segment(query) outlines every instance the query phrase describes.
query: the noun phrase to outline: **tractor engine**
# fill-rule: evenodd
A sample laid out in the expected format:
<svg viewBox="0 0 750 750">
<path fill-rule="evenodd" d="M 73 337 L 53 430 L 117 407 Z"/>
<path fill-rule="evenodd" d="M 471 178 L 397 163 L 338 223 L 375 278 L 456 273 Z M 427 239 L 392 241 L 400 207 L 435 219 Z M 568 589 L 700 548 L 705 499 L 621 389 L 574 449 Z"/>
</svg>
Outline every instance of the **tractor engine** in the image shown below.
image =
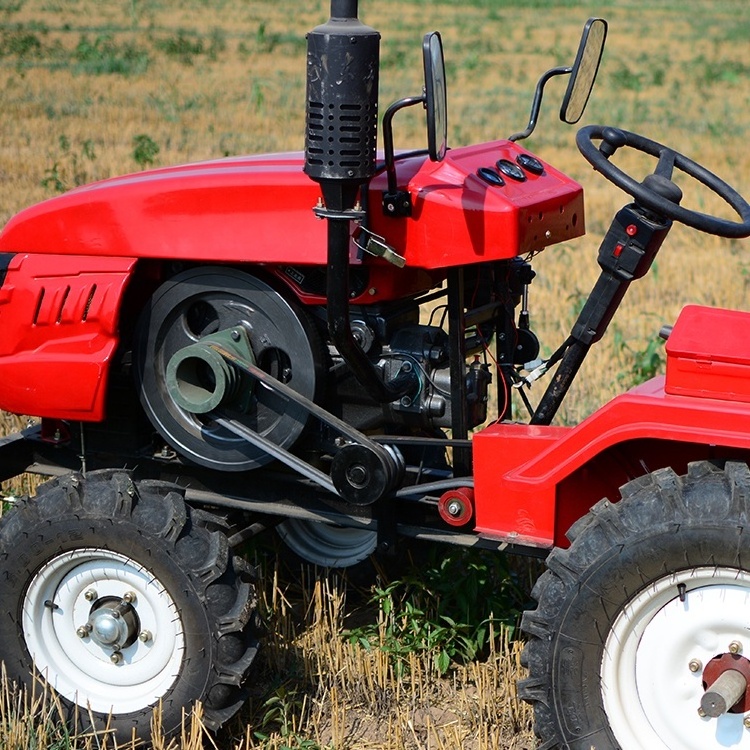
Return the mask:
<svg viewBox="0 0 750 750">
<path fill-rule="evenodd" d="M 391 330 L 391 322 L 387 314 L 375 314 L 362 309 L 360 316 L 355 309 L 351 326 L 356 342 L 374 363 L 384 382 L 392 381 L 400 376 L 412 375 L 416 384 L 413 391 L 390 402 L 380 403 L 364 394 L 361 386 L 337 354 L 333 354 L 334 365 L 332 371 L 336 385 L 336 400 L 340 405 L 340 416 L 359 430 L 411 430 L 429 434 L 437 430 L 451 427 L 452 395 L 448 335 L 442 328 L 431 325 L 421 325 L 416 322 L 403 324 Z M 466 369 L 466 399 L 471 428 L 486 421 L 488 388 L 492 378 L 488 366 L 477 359 Z"/>
</svg>

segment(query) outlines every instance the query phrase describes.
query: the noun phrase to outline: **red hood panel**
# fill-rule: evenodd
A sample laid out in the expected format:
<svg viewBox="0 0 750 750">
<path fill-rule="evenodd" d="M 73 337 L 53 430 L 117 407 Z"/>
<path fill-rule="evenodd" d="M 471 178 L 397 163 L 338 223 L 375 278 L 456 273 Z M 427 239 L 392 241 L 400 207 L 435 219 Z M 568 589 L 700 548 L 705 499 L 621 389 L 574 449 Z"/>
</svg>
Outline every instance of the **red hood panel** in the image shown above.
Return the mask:
<svg viewBox="0 0 750 750">
<path fill-rule="evenodd" d="M 326 263 L 326 226 L 311 212 L 321 191 L 302 171 L 302 154 L 276 154 L 271 156 L 234 158 L 160 169 L 114 178 L 84 186 L 26 209 L 11 219 L 0 236 L 0 252 L 18 252 L 168 258 L 220 261 L 291 262 L 290 254 L 299 255 L 308 263 Z"/>
<path fill-rule="evenodd" d="M 320 188 L 303 173 L 303 155 L 296 153 L 231 158 L 160 169 L 114 178 L 79 188 L 26 209 L 11 219 L 0 236 L 0 252 L 14 252 L 181 259 L 189 261 L 248 262 L 276 264 L 326 264 L 327 224 L 315 218 L 312 209 L 320 197 Z M 413 209 L 411 218 L 384 217 L 380 203 L 387 184 L 383 173 L 373 180 L 370 198 L 370 229 L 382 236 L 414 268 L 439 269 L 457 265 L 509 258 L 584 234 L 582 187 L 545 163 L 540 176 L 527 171 L 522 182 L 506 177 L 504 186 L 490 186 L 476 175 L 479 167 L 493 167 L 499 158 L 514 162 L 523 151 L 515 142 L 501 141 L 450 150 L 442 163 L 432 163 L 420 155 L 397 162 L 398 179 L 411 195 Z"/>
</svg>

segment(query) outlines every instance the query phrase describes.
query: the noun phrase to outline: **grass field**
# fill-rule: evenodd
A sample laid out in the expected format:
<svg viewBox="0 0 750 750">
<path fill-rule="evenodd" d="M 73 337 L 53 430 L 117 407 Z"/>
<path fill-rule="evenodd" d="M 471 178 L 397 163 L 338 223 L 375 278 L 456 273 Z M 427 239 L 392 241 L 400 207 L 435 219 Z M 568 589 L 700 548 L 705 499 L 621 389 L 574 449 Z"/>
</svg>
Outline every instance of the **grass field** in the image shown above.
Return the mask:
<svg viewBox="0 0 750 750">
<path fill-rule="evenodd" d="M 106 3 L 91 0 L 0 0 L 0 225 L 25 206 L 81 183 L 147 167 L 247 153 L 303 148 L 305 32 L 328 18 L 328 3 L 320 0 L 269 3 L 256 0 L 134 0 Z M 504 137 L 525 127 L 536 78 L 547 68 L 572 62 L 583 22 L 592 14 L 608 18 L 610 31 L 599 79 L 583 122 L 612 124 L 669 144 L 701 162 L 750 196 L 750 7 L 746 0 L 612 0 L 596 3 L 567 0 L 463 0 L 361 0 L 359 17 L 382 33 L 381 105 L 421 90 L 420 39 L 424 32 L 439 28 L 444 38 L 449 87 L 449 144 L 453 146 Z M 399 577 L 381 570 L 379 586 L 392 592 L 367 605 L 370 594 L 323 577 L 300 588 L 293 573 L 275 572 L 272 555 L 264 579 L 265 606 L 274 631 L 248 710 L 217 741 L 220 747 L 391 750 L 403 748 L 533 748 L 528 711 L 514 701 L 513 680 L 518 671 L 518 645 L 499 634 L 479 658 L 438 669 L 433 654 L 418 647 L 419 607 L 438 617 L 437 605 L 413 579 L 409 594 L 394 585 Z M 721 240 L 676 226 L 666 242 L 649 277 L 634 285 L 607 336 L 586 362 L 559 418 L 568 423 L 580 420 L 615 393 L 659 370 L 663 359 L 658 330 L 690 302 L 745 309 L 750 265 L 749 242 Z M 530 292 L 531 323 L 549 354 L 562 340 L 597 274 L 596 248 L 614 213 L 627 199 L 588 167 L 574 146 L 575 130 L 555 119 L 564 83 L 550 83 L 537 131 L 525 145 L 584 184 L 587 197 L 587 237 L 548 249 L 534 261 L 538 276 Z M 92 740 L 66 738 L 55 721 L 55 703 L 39 695 L 34 719 L 8 691 L 0 693 L 0 747 L 92 747 Z M 522 597 L 524 565 L 480 562 L 491 587 L 512 579 L 520 594 L 504 600 L 507 611 L 493 617 L 512 621 Z M 423 147 L 423 117 L 414 110 L 396 118 L 396 146 Z M 726 215 L 725 206 L 684 182 L 685 206 Z M 363 648 L 362 641 L 340 635 L 356 621 L 375 642 L 391 644 L 391 651 Z M 184 747 L 213 746 L 196 721 L 177 742 Z M 405 643 L 406 669 L 392 658 L 398 634 Z M 648 168 L 635 159 L 627 164 L 640 175 Z M 6 415 L 3 429 L 12 429 L 19 421 Z"/>
</svg>

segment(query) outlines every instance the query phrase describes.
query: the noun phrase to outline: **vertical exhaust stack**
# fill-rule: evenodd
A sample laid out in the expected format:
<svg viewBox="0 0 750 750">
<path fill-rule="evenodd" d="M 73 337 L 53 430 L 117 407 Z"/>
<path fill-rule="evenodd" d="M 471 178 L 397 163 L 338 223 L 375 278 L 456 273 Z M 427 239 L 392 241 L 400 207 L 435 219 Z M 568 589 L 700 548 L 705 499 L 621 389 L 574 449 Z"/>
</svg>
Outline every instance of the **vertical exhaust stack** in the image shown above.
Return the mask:
<svg viewBox="0 0 750 750">
<path fill-rule="evenodd" d="M 387 383 L 356 342 L 351 329 L 349 313 L 349 267 L 350 221 L 363 219 L 365 214 L 357 206 L 357 191 L 375 175 L 376 162 L 380 34 L 358 20 L 358 0 L 332 0 L 330 20 L 308 33 L 305 162 L 304 171 L 312 179 L 320 184 L 325 207 L 316 209 L 316 214 L 328 220 L 327 291 L 328 330 L 333 343 L 358 380 L 373 398 L 382 402 L 390 402 L 408 393 L 415 385 L 414 374 L 399 376 Z"/>
<path fill-rule="evenodd" d="M 374 176 L 376 161 L 380 36 L 377 31 L 361 23 L 357 16 L 359 0 L 331 0 L 331 19 L 308 34 L 305 172 L 314 180 L 320 183 L 327 210 L 338 213 L 353 209 L 359 187 Z"/>
</svg>

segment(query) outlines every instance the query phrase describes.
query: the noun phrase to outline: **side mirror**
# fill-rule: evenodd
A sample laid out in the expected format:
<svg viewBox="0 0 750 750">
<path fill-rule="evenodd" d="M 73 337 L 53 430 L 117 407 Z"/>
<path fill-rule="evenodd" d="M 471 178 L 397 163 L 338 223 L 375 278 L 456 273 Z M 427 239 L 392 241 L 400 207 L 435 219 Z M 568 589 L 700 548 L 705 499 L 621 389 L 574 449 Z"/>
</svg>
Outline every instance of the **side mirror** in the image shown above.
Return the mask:
<svg viewBox="0 0 750 750">
<path fill-rule="evenodd" d="M 585 109 L 596 78 L 606 39 L 608 26 L 606 20 L 599 18 L 590 18 L 584 27 L 576 58 L 571 70 L 568 86 L 563 99 L 560 112 L 560 119 L 569 124 L 575 124 L 580 120 Z"/>
<path fill-rule="evenodd" d="M 419 96 L 403 98 L 391 104 L 384 113 L 382 125 L 384 156 L 388 185 L 388 189 L 383 195 L 383 212 L 389 216 L 410 216 L 412 207 L 409 193 L 398 189 L 395 161 L 392 121 L 396 111 L 422 103 L 426 111 L 428 144 L 428 153 L 431 161 L 439 162 L 443 160 L 447 151 L 447 100 L 445 71 L 442 42 L 439 32 L 430 32 L 423 38 L 423 60 L 425 80 L 423 91 Z"/>
<path fill-rule="evenodd" d="M 509 136 L 509 141 L 518 141 L 529 137 L 535 129 L 542 102 L 544 87 L 551 78 L 562 75 L 571 75 L 561 108 L 560 117 L 566 123 L 575 124 L 581 117 L 588 101 L 598 70 L 607 34 L 607 24 L 604 19 L 590 18 L 585 25 L 574 64 L 568 67 L 556 67 L 543 74 L 537 83 L 528 124 L 525 130 Z"/>
<path fill-rule="evenodd" d="M 423 57 L 425 81 L 425 103 L 427 122 L 428 150 L 430 161 L 439 162 L 444 159 L 447 149 L 447 91 L 442 41 L 439 32 L 435 31 L 425 35 L 423 42 Z"/>
</svg>

